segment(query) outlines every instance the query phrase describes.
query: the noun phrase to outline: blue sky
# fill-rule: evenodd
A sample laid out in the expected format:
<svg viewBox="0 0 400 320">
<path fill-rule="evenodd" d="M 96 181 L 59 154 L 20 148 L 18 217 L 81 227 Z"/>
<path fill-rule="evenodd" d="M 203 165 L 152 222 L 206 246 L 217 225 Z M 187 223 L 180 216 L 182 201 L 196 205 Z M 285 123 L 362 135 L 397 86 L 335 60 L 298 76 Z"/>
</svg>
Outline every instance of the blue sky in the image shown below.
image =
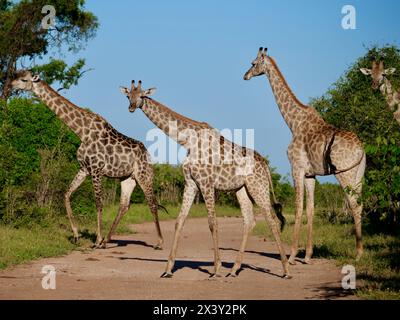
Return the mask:
<svg viewBox="0 0 400 320">
<path fill-rule="evenodd" d="M 88 43 L 87 48 L 77 54 L 64 56 L 68 62 L 73 62 L 80 57 L 86 58 L 87 67 L 95 70 L 86 74 L 77 86 L 64 93 L 66 97 L 78 105 L 88 107 L 105 117 L 116 129 L 149 145 L 145 140 L 146 132 L 155 126 L 140 112 L 128 113 L 128 101 L 119 91 L 119 85 L 128 86 L 132 79 L 142 79 L 144 87 L 158 87 L 154 98 L 182 114 L 199 121 L 206 121 L 217 129 L 255 129 L 255 147 L 260 153 L 269 155 L 272 165 L 282 174 L 291 173 L 286 151 L 291 139 L 291 134 L 279 112 L 266 77 L 259 77 L 246 82 L 242 78 L 260 46 L 268 47 L 270 55 L 274 57 L 292 89 L 301 101 L 307 104 L 310 98 L 322 95 L 371 44 L 399 44 L 400 28 L 399 17 L 400 1 L 321 1 L 317 0 L 299 1 L 179 1 L 100 1 L 88 0 L 85 7 L 99 17 L 100 27 L 96 37 Z M 341 10 L 345 4 L 352 4 L 356 10 L 356 30 L 344 30 L 341 26 L 342 15 Z M 335 181 L 324 178 L 319 181 Z"/>
</svg>

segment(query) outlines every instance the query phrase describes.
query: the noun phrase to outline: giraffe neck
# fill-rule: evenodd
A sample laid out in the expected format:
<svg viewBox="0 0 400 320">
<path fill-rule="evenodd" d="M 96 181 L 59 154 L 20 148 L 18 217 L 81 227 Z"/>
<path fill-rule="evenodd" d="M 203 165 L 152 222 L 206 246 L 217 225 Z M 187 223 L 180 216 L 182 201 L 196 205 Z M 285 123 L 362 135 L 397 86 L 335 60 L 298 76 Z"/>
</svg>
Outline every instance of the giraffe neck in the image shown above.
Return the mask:
<svg viewBox="0 0 400 320">
<path fill-rule="evenodd" d="M 385 78 L 384 83 L 380 86 L 380 90 L 383 95 L 385 98 L 390 109 L 393 113 L 393 115 L 396 121 L 400 124 L 400 93 L 394 91 L 391 84 L 389 80 Z"/>
<path fill-rule="evenodd" d="M 40 80 L 40 82 L 36 84 L 32 90 L 35 95 L 44 103 L 76 134 L 82 139 L 84 130 L 84 128 L 89 128 L 90 120 L 93 118 L 94 114 L 79 107 L 75 105 L 63 97 L 57 92 L 44 82 Z"/>
<path fill-rule="evenodd" d="M 266 75 L 269 81 L 278 106 L 283 117 L 292 132 L 295 132 L 300 122 L 301 122 L 305 119 L 310 108 L 302 104 L 297 98 L 291 90 L 286 81 L 275 62 L 271 57 L 267 57 L 267 70 Z"/>
<path fill-rule="evenodd" d="M 203 129 L 212 129 L 207 123 L 203 122 L 198 122 L 186 117 L 179 114 L 170 109 L 164 105 L 150 98 L 146 97 L 145 96 L 143 105 L 141 108 L 142 110 L 149 119 L 151 121 L 166 134 L 179 143 L 185 145 L 184 141 L 178 141 L 178 135 L 186 130 L 193 130 L 197 131 Z"/>
</svg>

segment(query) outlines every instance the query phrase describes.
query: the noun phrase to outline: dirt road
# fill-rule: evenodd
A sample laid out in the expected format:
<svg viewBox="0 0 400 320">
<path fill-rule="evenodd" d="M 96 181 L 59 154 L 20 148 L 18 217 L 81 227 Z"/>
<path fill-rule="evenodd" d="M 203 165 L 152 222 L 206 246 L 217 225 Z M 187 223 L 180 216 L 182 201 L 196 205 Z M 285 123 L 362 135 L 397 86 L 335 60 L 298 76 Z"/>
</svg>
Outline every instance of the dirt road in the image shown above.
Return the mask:
<svg viewBox="0 0 400 320">
<path fill-rule="evenodd" d="M 163 221 L 162 228 L 165 239 L 165 248 L 161 251 L 154 250 L 152 246 L 156 240 L 154 225 L 150 223 L 132 226 L 138 232 L 133 235 L 114 237 L 118 239 L 106 249 L 90 250 L 85 252 L 77 251 L 63 257 L 42 259 L 4 270 L 0 272 L 0 299 L 354 299 L 341 289 L 341 270 L 330 260 L 314 260 L 314 265 L 305 265 L 300 262 L 290 268 L 294 279 L 286 280 L 281 278 L 282 268 L 274 242 L 255 236 L 250 236 L 242 270 L 237 278 L 227 278 L 209 279 L 213 259 L 212 242 L 207 219 L 201 218 L 187 220 L 178 251 L 177 261 L 173 279 L 159 279 L 165 267 L 174 231 L 174 221 Z M 221 256 L 223 261 L 223 272 L 227 274 L 235 258 L 241 239 L 241 218 L 219 218 Z M 44 290 L 41 284 L 43 275 L 41 271 L 44 265 L 53 265 L 56 271 L 56 290 Z"/>
</svg>

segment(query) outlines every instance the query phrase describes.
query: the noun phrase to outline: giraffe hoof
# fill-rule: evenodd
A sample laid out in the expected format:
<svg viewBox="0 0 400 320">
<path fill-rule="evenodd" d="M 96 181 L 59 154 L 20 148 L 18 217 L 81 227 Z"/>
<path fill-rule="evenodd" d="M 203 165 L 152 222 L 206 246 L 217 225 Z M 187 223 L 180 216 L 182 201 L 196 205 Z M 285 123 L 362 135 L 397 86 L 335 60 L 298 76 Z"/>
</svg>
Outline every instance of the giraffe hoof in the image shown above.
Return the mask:
<svg viewBox="0 0 400 320">
<path fill-rule="evenodd" d="M 156 250 L 163 250 L 163 249 L 162 245 L 158 244 L 153 247 L 155 251 Z"/>
<path fill-rule="evenodd" d="M 288 261 L 290 265 L 296 265 L 296 262 L 294 257 L 290 257 Z"/>
<path fill-rule="evenodd" d="M 235 278 L 237 277 L 237 273 L 235 272 L 231 272 L 227 274 L 226 277 L 230 277 Z"/>
<path fill-rule="evenodd" d="M 166 272 L 165 272 L 159 277 L 162 278 L 172 278 L 173 277 L 172 273 Z"/>
<path fill-rule="evenodd" d="M 291 275 L 287 274 L 285 275 L 283 275 L 282 278 L 285 279 L 292 279 L 293 277 Z"/>
<path fill-rule="evenodd" d="M 74 243 L 77 244 L 78 244 L 80 240 L 80 236 L 78 235 L 79 236 L 74 236 Z"/>
<path fill-rule="evenodd" d="M 96 242 L 92 247 L 92 248 L 97 249 L 106 249 L 106 242 L 102 240 L 103 241 L 96 241 Z"/>
<path fill-rule="evenodd" d="M 305 258 L 304 261 L 305 264 L 312 265 L 313 263 L 311 259 L 312 258 Z"/>
<path fill-rule="evenodd" d="M 210 275 L 209 279 L 210 278 L 211 279 L 215 279 L 223 277 L 219 274 L 217 273 L 213 273 L 215 274 Z"/>
</svg>

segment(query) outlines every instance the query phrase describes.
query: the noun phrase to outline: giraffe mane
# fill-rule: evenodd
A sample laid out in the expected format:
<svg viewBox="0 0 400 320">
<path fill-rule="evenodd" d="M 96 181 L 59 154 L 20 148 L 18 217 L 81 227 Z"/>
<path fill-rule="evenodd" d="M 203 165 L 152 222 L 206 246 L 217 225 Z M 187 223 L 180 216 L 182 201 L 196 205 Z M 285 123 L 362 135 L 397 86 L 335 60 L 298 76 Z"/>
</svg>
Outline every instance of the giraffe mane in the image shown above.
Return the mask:
<svg viewBox="0 0 400 320">
<path fill-rule="evenodd" d="M 51 91 L 53 93 L 64 102 L 68 104 L 82 112 L 88 115 L 98 117 L 105 121 L 105 119 L 96 113 L 84 109 L 76 105 L 61 95 L 54 89 L 44 81 L 42 80 L 41 79 L 41 84 L 47 88 L 47 90 Z"/>
<path fill-rule="evenodd" d="M 276 70 L 276 71 L 284 86 L 287 90 L 289 94 L 299 106 L 306 108 L 308 108 L 309 107 L 305 105 L 301 102 L 299 100 L 293 92 L 289 86 L 286 80 L 280 70 L 275 61 L 272 57 L 268 56 L 272 64 Z"/>
<path fill-rule="evenodd" d="M 212 128 L 208 123 L 204 122 L 199 122 L 182 115 L 172 110 L 166 106 L 155 100 L 149 97 L 145 97 L 145 98 L 150 100 L 155 104 L 166 112 L 170 114 L 174 117 L 185 122 L 204 128 Z"/>
</svg>

